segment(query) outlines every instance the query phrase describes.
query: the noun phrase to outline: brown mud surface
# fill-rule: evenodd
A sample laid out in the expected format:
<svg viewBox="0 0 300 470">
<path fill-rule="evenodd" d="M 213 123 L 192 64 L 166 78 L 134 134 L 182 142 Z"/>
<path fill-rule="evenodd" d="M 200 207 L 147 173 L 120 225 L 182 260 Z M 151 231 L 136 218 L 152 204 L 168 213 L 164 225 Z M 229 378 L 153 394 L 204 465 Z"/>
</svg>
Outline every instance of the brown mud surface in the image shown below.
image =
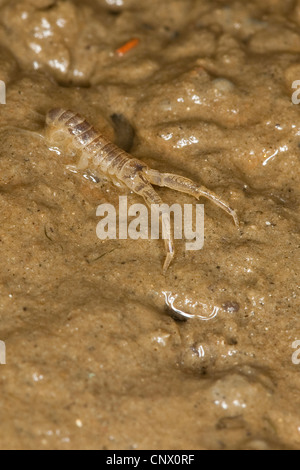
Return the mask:
<svg viewBox="0 0 300 470">
<path fill-rule="evenodd" d="M 300 365 L 292 364 L 293 342 L 300 339 L 299 265 L 300 135 L 299 106 L 292 103 L 293 82 L 300 79 L 300 1 L 140 0 L 57 1 L 53 0 L 0 1 L 0 77 L 7 85 L 6 105 L 0 105 L 0 261 L 0 340 L 6 344 L 6 365 L 0 365 L 0 449 L 300 449 Z M 202 251 L 185 251 L 185 240 L 176 240 L 176 257 L 165 277 L 161 271 L 165 255 L 162 241 L 140 240 L 99 240 L 96 235 L 98 205 L 106 202 L 118 207 L 119 195 L 128 195 L 130 204 L 142 202 L 139 197 L 100 179 L 96 184 L 90 174 L 74 174 L 67 169 L 67 157 L 51 151 L 38 135 L 43 133 L 46 112 L 53 107 L 69 108 L 85 116 L 101 132 L 153 168 L 186 176 L 213 190 L 237 210 L 242 225 L 241 235 L 225 212 L 206 200 L 199 201 L 205 204 L 205 245 Z M 195 203 L 192 197 L 164 189 L 157 190 L 166 203 Z M 115 52 L 134 37 L 140 41 L 123 55 Z M 194 317 L 184 322 L 177 311 L 187 312 Z"/>
</svg>

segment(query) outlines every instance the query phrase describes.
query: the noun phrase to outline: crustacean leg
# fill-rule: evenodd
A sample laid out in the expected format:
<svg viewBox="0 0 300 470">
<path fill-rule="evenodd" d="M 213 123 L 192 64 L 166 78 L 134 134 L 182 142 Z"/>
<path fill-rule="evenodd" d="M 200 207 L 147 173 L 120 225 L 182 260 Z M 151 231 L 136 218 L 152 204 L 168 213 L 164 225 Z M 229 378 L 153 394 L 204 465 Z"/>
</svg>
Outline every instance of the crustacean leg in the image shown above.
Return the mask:
<svg viewBox="0 0 300 470">
<path fill-rule="evenodd" d="M 147 169 L 145 172 L 150 183 L 157 186 L 169 188 L 173 190 L 188 194 L 194 196 L 197 200 L 202 196 L 210 200 L 226 212 L 232 217 L 237 228 L 240 228 L 239 221 L 236 212 L 232 208 L 213 192 L 202 186 L 197 186 L 193 181 L 181 176 L 173 174 L 163 173 L 158 172 L 157 170 Z"/>
</svg>

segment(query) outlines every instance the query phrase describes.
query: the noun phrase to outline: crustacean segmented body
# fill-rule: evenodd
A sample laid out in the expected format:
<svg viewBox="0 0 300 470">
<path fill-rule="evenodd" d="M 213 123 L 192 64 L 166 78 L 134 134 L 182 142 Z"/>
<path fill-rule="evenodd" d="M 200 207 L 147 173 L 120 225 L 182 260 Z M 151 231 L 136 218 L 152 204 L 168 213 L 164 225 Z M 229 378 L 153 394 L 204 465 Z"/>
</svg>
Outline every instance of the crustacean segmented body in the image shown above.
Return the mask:
<svg viewBox="0 0 300 470">
<path fill-rule="evenodd" d="M 237 215 L 234 210 L 214 193 L 203 186 L 199 186 L 191 180 L 178 175 L 159 172 L 150 168 L 140 160 L 134 158 L 111 142 L 92 127 L 84 118 L 72 111 L 59 108 L 49 111 L 46 120 L 46 138 L 51 145 L 55 144 L 62 151 L 67 153 L 70 145 L 76 148 L 80 157 L 76 166 L 78 170 L 88 169 L 113 181 L 126 185 L 129 189 L 142 197 L 148 206 L 160 206 L 164 203 L 155 191 L 152 185 L 168 188 L 191 195 L 198 199 L 202 196 L 210 200 L 232 216 L 237 227 L 239 226 Z M 165 227 L 167 235 L 165 242 L 167 254 L 164 266 L 164 272 L 166 272 L 174 256 L 174 242 L 169 228 Z"/>
</svg>

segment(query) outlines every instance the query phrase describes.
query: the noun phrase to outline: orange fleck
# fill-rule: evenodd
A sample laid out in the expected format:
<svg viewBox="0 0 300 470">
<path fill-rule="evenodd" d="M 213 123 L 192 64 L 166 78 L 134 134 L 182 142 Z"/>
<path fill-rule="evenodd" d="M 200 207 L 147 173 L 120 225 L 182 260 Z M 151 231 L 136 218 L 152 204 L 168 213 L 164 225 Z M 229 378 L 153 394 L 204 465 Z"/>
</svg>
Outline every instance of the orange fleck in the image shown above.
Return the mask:
<svg viewBox="0 0 300 470">
<path fill-rule="evenodd" d="M 119 56 L 123 56 L 138 45 L 140 41 L 136 38 L 133 38 L 122 46 L 116 50 L 116 52 Z"/>
</svg>

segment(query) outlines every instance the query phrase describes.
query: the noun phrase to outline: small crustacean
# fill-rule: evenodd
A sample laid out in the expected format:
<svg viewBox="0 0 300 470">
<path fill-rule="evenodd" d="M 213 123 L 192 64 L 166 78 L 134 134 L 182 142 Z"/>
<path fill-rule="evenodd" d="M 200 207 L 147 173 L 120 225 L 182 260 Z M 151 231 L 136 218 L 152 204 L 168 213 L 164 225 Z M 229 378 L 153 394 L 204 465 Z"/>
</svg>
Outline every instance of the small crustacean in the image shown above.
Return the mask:
<svg viewBox="0 0 300 470">
<path fill-rule="evenodd" d="M 143 197 L 149 207 L 159 207 L 163 202 L 151 185 L 168 188 L 191 195 L 198 199 L 202 196 L 210 200 L 232 216 L 238 228 L 239 224 L 236 212 L 214 193 L 203 186 L 199 186 L 191 180 L 175 174 L 164 173 L 151 169 L 141 161 L 134 158 L 111 142 L 93 128 L 84 118 L 72 111 L 59 108 L 48 111 L 46 122 L 46 138 L 49 144 L 58 146 L 60 150 L 67 153 L 72 146 L 80 157 L 76 166 L 78 170 L 88 169 L 92 172 L 103 176 L 117 183 L 126 185 L 130 190 Z M 167 256 L 164 265 L 164 273 L 166 272 L 175 254 L 173 237 L 169 227 L 164 226 L 164 218 L 161 218 L 164 230 Z"/>
</svg>

